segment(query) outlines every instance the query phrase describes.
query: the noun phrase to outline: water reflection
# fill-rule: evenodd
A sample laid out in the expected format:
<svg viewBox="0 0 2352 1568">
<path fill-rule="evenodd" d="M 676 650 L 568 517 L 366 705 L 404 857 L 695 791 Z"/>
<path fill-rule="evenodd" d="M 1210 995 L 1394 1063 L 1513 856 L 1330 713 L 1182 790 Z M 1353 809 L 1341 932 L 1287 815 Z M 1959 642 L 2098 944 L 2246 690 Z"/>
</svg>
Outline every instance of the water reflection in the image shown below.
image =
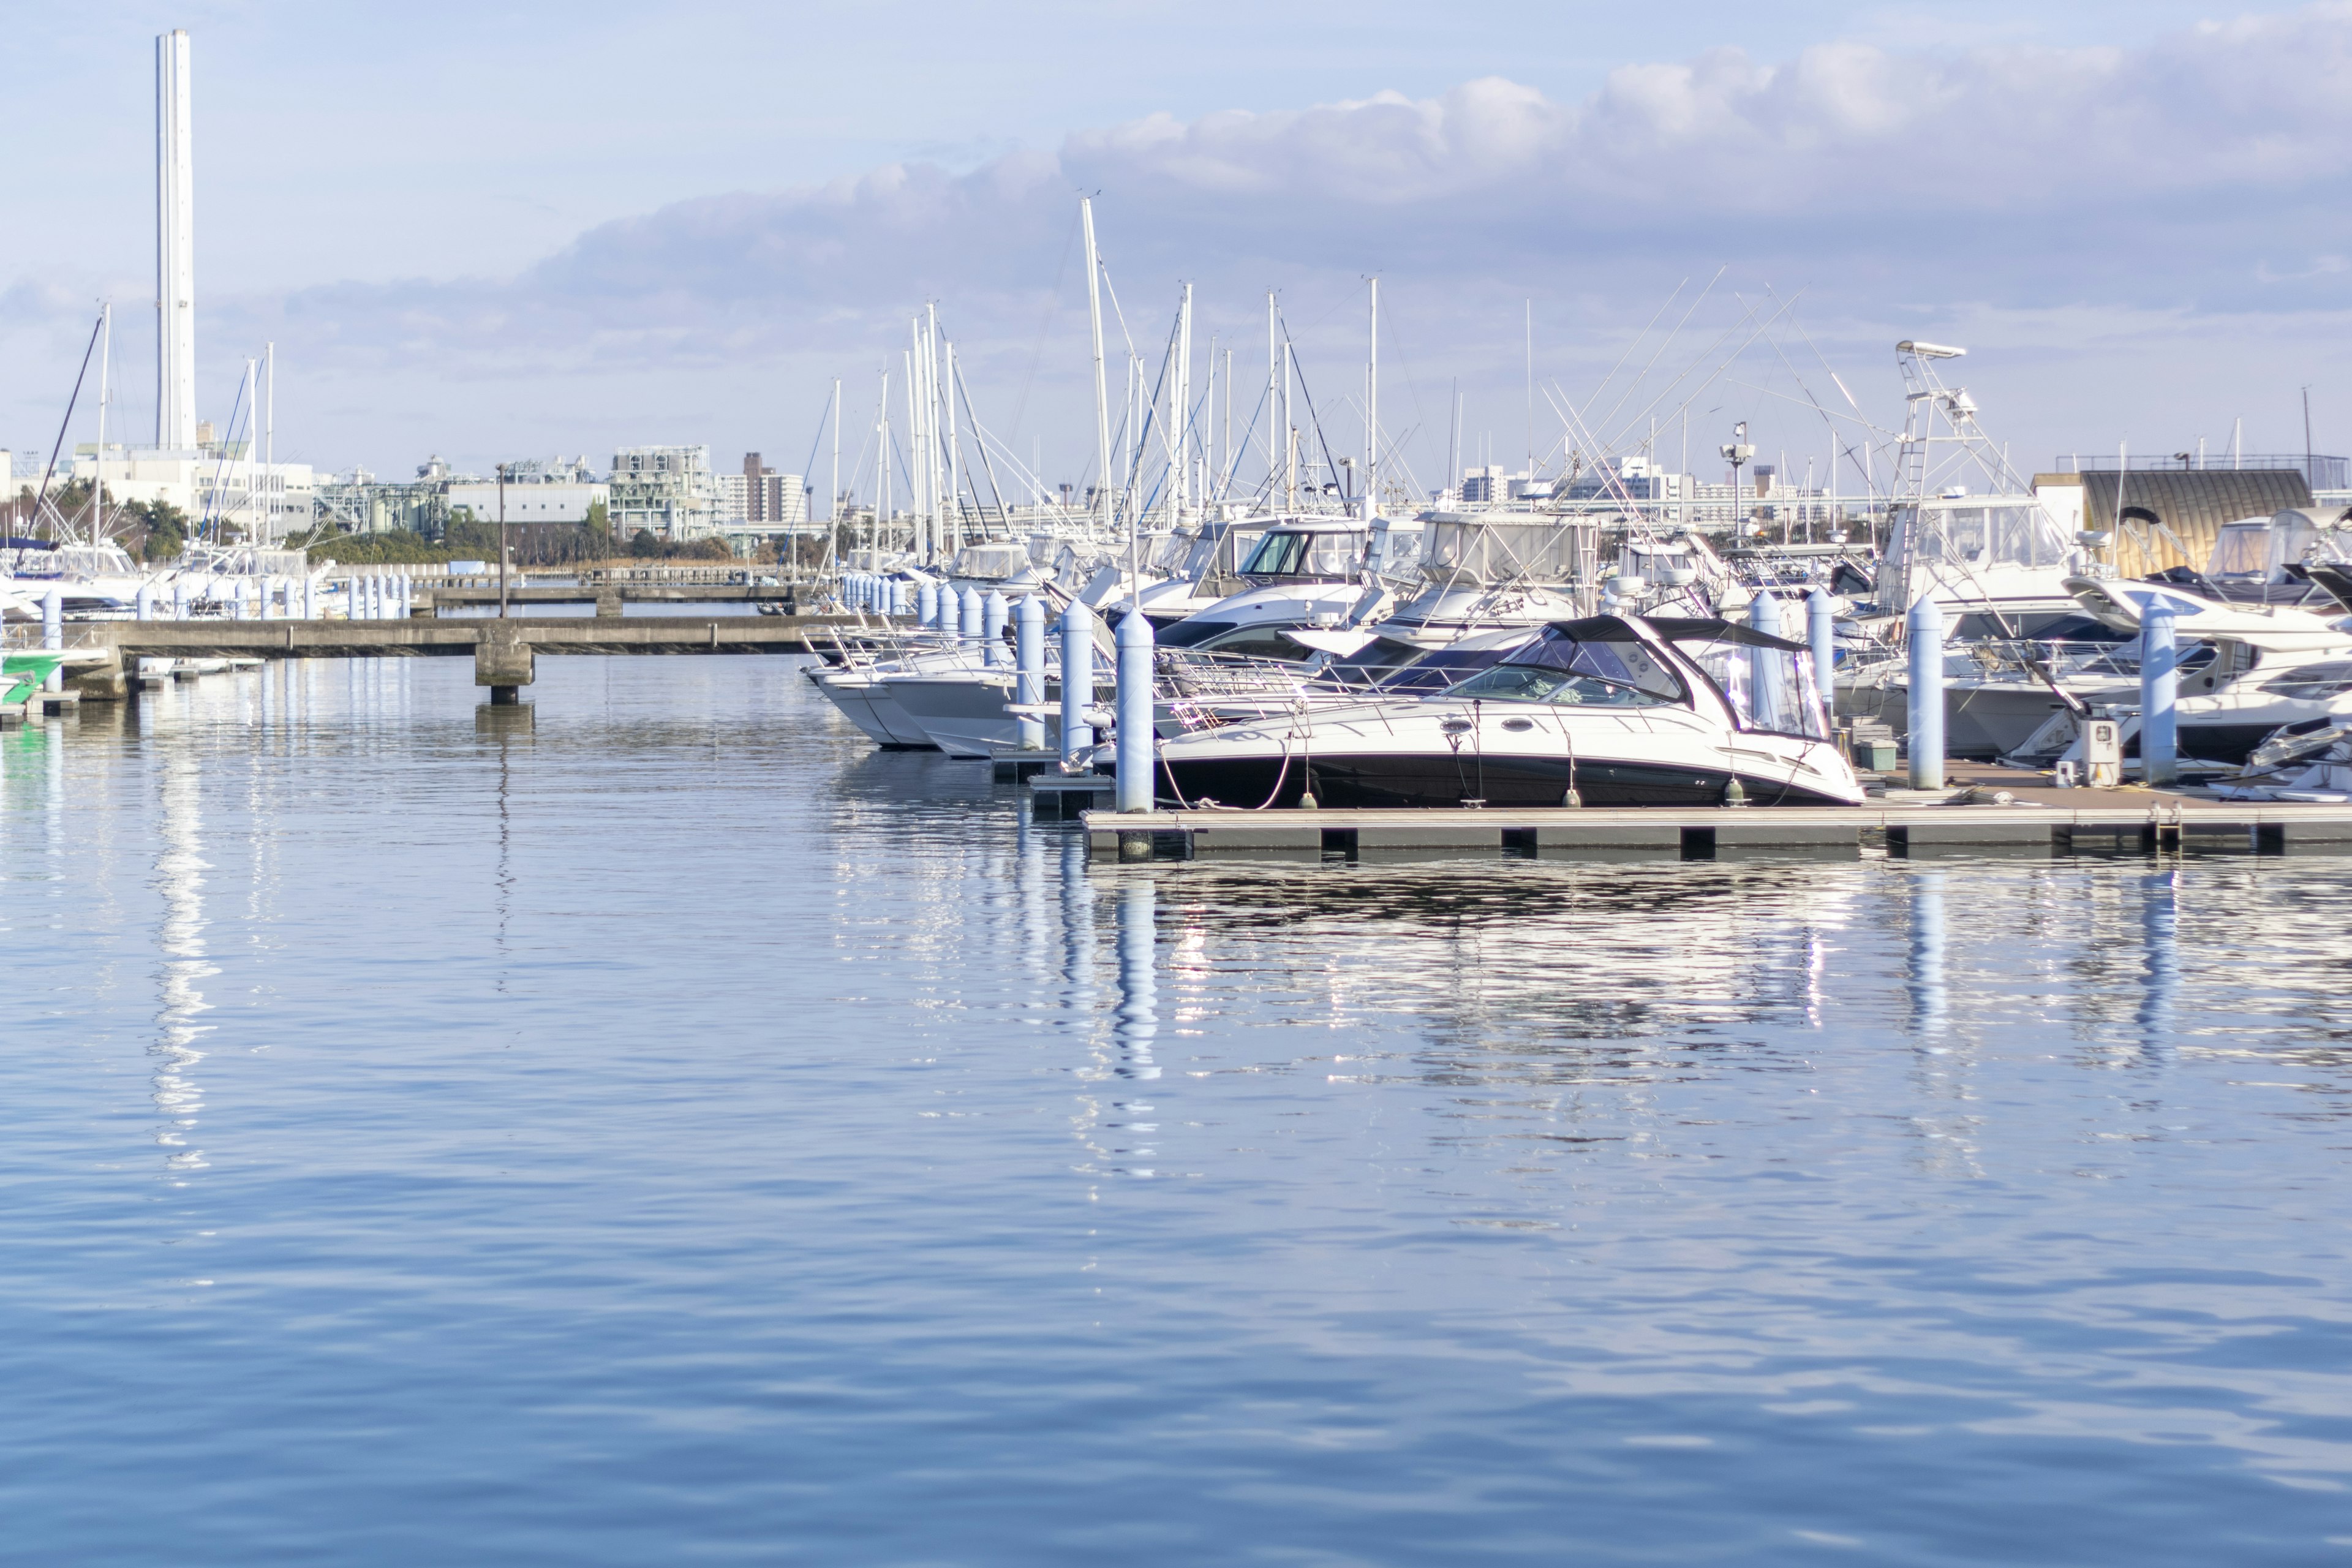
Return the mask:
<svg viewBox="0 0 2352 1568">
<path fill-rule="evenodd" d="M 205 1058 L 196 1043 L 213 1028 L 198 1021 L 209 1009 L 201 983 L 219 972 L 208 955 L 203 873 L 209 868 L 201 853 L 200 762 L 190 751 L 181 748 L 163 760 L 160 804 L 160 847 L 155 864 L 155 882 L 164 908 L 158 942 L 163 961 L 159 976 L 158 1037 L 151 1050 L 152 1099 L 163 1118 L 155 1141 L 171 1152 L 166 1167 L 180 1172 L 205 1168 L 203 1152 L 189 1143 L 204 1104 L 194 1068 Z"/>
<path fill-rule="evenodd" d="M 1927 868 L 1913 874 L 1910 915 L 1908 989 L 1913 1033 L 1924 1040 L 1939 1037 L 1944 1033 L 1948 1002 L 1947 972 L 1946 870 Z"/>
<path fill-rule="evenodd" d="M 1160 1068 L 1152 1056 L 1152 1043 L 1157 1032 L 1157 993 L 1155 973 L 1156 882 L 1148 872 L 1131 875 L 1118 891 L 1118 906 L 1119 1001 L 1115 1012 L 1115 1035 L 1124 1057 L 1119 1071 L 1144 1080 L 1160 1077 Z"/>
<path fill-rule="evenodd" d="M 2143 954 L 2143 987 L 2137 1016 L 2144 1036 L 2144 1048 L 2155 1048 L 2160 1036 L 2171 1028 L 2180 978 L 2178 947 L 2179 869 L 2175 866 L 2146 877 L 2141 882 L 2140 933 Z"/>
</svg>

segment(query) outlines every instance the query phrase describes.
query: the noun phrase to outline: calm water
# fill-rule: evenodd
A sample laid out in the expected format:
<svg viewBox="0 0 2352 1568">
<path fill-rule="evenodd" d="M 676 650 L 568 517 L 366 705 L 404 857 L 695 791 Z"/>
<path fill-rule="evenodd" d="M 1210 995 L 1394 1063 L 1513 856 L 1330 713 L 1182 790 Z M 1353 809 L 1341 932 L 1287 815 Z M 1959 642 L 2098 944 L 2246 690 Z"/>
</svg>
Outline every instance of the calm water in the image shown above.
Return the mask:
<svg viewBox="0 0 2352 1568">
<path fill-rule="evenodd" d="M 465 660 L 308 663 L 171 690 L 137 713 L 0 736 L 0 946 L 12 1000 L 0 1184 L 0 1529 L 15 1559 L 54 1563 L 2301 1563 L 2352 1559 L 2350 859 L 1095 868 L 971 763 L 873 753 L 781 659 L 545 658 L 524 720 L 480 711 Z"/>
</svg>

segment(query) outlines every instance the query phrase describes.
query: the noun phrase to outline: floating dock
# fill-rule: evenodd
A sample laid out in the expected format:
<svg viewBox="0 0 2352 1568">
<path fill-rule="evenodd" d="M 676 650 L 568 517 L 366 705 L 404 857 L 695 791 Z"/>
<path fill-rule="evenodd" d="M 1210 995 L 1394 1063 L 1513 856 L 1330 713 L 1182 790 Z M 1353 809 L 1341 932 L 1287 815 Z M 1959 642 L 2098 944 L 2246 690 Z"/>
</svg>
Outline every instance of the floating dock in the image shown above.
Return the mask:
<svg viewBox="0 0 2352 1568">
<path fill-rule="evenodd" d="M 1950 854 L 2132 854 L 2184 849 L 2273 854 L 2303 849 L 2352 850 L 2352 805 L 2200 802 L 2149 795 L 2128 803 L 1961 805 L 1935 802 L 1821 808 L 1700 807 L 1486 809 L 1086 812 L 1082 816 L 1092 857 L 1119 859 L 1237 858 L 1312 860 L 1436 855 L 1708 859 L 1762 854 L 1846 858 L 1876 843 L 1898 857 Z"/>
</svg>

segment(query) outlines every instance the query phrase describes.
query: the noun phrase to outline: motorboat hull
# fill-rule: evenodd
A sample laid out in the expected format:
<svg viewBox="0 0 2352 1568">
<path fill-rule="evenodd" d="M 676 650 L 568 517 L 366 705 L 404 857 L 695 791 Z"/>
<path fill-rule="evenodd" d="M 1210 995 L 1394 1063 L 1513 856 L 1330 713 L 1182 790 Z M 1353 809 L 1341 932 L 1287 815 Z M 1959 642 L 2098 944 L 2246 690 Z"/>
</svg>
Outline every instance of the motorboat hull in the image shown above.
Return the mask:
<svg viewBox="0 0 2352 1568">
<path fill-rule="evenodd" d="M 1194 805 L 1205 798 L 1228 806 L 1296 807 L 1310 781 L 1318 805 L 1334 808 L 1454 808 L 1474 801 L 1490 807 L 1559 807 L 1572 782 L 1583 806 L 1721 806 L 1736 775 L 1751 806 L 1838 806 L 1854 804 L 1851 798 L 1791 784 L 1786 777 L 1721 767 L 1690 767 L 1630 759 L 1580 758 L 1572 765 L 1563 757 L 1511 756 L 1341 755 L 1163 762 L 1159 784 L 1161 799 Z"/>
</svg>

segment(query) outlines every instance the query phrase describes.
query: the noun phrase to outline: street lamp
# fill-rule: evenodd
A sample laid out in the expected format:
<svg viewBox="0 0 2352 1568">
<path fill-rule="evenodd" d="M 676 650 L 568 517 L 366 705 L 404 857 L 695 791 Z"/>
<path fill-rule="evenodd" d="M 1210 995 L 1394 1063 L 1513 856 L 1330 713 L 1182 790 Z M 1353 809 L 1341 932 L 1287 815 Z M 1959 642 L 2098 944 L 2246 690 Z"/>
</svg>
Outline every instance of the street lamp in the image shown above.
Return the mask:
<svg viewBox="0 0 2352 1568">
<path fill-rule="evenodd" d="M 499 619 L 509 618 L 508 552 L 505 509 L 505 492 L 509 465 L 501 462 L 497 467 Z"/>
<path fill-rule="evenodd" d="M 1740 517 L 1739 508 L 1743 500 L 1740 479 L 1741 468 L 1754 456 L 1755 447 L 1748 441 L 1748 425 L 1744 420 L 1735 425 L 1734 441 L 1719 447 L 1721 455 L 1732 464 L 1733 516 L 1732 520 L 1736 536 Z"/>
</svg>

